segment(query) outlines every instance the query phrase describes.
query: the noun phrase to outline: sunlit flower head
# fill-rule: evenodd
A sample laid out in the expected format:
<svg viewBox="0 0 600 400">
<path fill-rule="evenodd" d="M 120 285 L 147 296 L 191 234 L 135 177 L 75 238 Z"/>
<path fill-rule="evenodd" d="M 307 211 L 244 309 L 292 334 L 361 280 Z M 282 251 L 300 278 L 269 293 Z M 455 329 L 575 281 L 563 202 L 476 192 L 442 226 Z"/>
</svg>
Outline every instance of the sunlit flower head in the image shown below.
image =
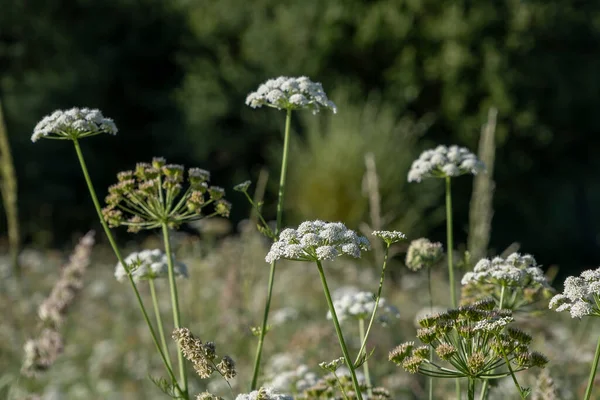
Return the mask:
<svg viewBox="0 0 600 400">
<path fill-rule="evenodd" d="M 406 235 L 403 233 L 399 231 L 373 231 L 371 235 L 381 238 L 386 244 L 390 245 L 394 243 L 397 243 L 406 240 Z"/>
<path fill-rule="evenodd" d="M 134 281 L 146 280 L 160 278 L 166 278 L 168 275 L 168 257 L 165 253 L 158 249 L 146 250 L 132 253 L 128 256 L 124 260 L 128 267 Z M 184 277 L 188 278 L 188 271 L 186 265 L 179 261 L 173 260 L 174 264 L 174 270 L 175 276 Z M 127 277 L 127 272 L 120 262 L 115 266 L 115 278 L 121 282 L 125 281 Z"/>
<path fill-rule="evenodd" d="M 332 260 L 342 255 L 348 255 L 358 259 L 361 255 L 361 251 L 370 250 L 370 243 L 366 238 L 349 229 L 341 222 L 328 223 L 320 220 L 302 222 L 297 229 L 286 228 L 281 232 L 277 241 L 273 243 L 265 259 L 269 263 L 282 259 L 301 261 L 313 261 Z"/>
<path fill-rule="evenodd" d="M 538 266 L 533 256 L 528 254 L 522 255 L 518 253 L 513 253 L 505 259 L 498 257 L 491 259 L 481 259 L 475 266 L 472 272 L 467 272 L 461 281 L 462 285 L 466 285 L 470 283 L 483 283 L 494 284 L 502 286 L 525 288 L 539 288 L 537 287 L 551 288 L 543 272 Z"/>
<path fill-rule="evenodd" d="M 275 79 L 271 79 L 260 85 L 257 91 L 250 93 L 246 99 L 246 104 L 253 108 L 267 106 L 279 109 L 293 110 L 304 109 L 312 110 L 314 115 L 322 109 L 327 109 L 337 113 L 337 107 L 333 102 L 329 100 L 323 89 L 321 83 L 311 81 L 308 77 L 288 77 L 282 76 Z"/>
<path fill-rule="evenodd" d="M 555 295 L 551 300 L 548 307 L 558 312 L 569 311 L 572 318 L 581 318 L 585 316 L 596 316 L 600 317 L 600 268 L 593 270 L 587 270 L 581 273 L 579 277 L 570 276 L 565 280 L 563 293 Z"/>
<path fill-rule="evenodd" d="M 366 319 L 370 318 L 375 306 L 375 297 L 373 293 L 363 291 L 343 295 L 334 301 L 334 307 L 339 321 L 350 319 Z M 377 315 L 379 322 L 386 324 L 392 318 L 399 318 L 400 316 L 398 309 L 388 304 L 384 298 L 380 298 Z M 327 314 L 327 319 L 331 319 L 331 313 L 329 310 Z"/>
<path fill-rule="evenodd" d="M 42 119 L 35 127 L 31 139 L 33 143 L 41 138 L 60 139 L 74 140 L 103 133 L 115 135 L 118 131 L 117 127 L 112 119 L 104 117 L 101 111 L 97 109 L 81 108 L 74 108 L 67 110 L 57 110 Z"/>
<path fill-rule="evenodd" d="M 431 177 L 436 178 L 456 177 L 461 175 L 468 174 L 476 175 L 481 172 L 485 171 L 485 165 L 471 152 L 466 148 L 454 145 L 449 147 L 441 145 L 433 149 L 424 151 L 417 160 L 414 161 L 409 172 L 408 177 L 408 182 L 421 182 L 422 179 Z"/>
</svg>

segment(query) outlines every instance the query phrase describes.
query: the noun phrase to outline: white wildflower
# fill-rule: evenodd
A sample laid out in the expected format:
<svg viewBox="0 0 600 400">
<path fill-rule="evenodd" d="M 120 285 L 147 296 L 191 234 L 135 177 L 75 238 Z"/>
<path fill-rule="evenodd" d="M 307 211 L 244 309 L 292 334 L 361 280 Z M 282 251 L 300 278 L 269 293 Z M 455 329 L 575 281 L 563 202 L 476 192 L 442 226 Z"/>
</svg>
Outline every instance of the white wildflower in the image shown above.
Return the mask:
<svg viewBox="0 0 600 400">
<path fill-rule="evenodd" d="M 389 245 L 402 241 L 406 239 L 406 235 L 403 233 L 399 231 L 374 231 L 373 230 L 372 235 L 380 238 Z"/>
<path fill-rule="evenodd" d="M 349 255 L 358 259 L 361 255 L 361 251 L 370 250 L 370 244 L 365 237 L 357 235 L 354 231 L 350 230 L 341 222 L 329 223 L 317 220 L 304 222 L 296 229 L 289 228 L 282 231 L 277 241 L 273 243 L 270 250 L 265 258 L 266 262 L 271 263 L 280 259 L 286 259 L 300 261 L 313 261 L 332 260 L 341 255 Z"/>
<path fill-rule="evenodd" d="M 260 388 L 259 390 L 255 390 L 248 394 L 239 394 L 236 398 L 236 400 L 293 400 L 292 396 L 276 393 L 273 389 L 269 388 Z"/>
<path fill-rule="evenodd" d="M 129 269 L 134 281 L 138 281 L 146 279 L 150 279 L 163 278 L 168 276 L 168 258 L 165 253 L 158 249 L 152 250 L 144 250 L 139 252 L 135 252 L 131 254 L 124 260 Z M 173 259 L 175 276 L 184 277 L 188 278 L 188 271 L 186 265 Z M 115 278 L 122 283 L 127 277 L 127 272 L 120 262 L 116 265 L 115 272 Z"/>
<path fill-rule="evenodd" d="M 334 301 L 334 308 L 340 321 L 348 319 L 366 319 L 370 318 L 375 306 L 375 298 L 374 294 L 370 292 L 361 291 L 359 292 L 350 292 L 338 297 Z M 378 309 L 378 320 L 382 323 L 387 323 L 390 318 L 399 318 L 399 311 L 394 307 L 388 304 L 384 298 L 380 298 Z M 327 319 L 331 319 L 331 313 L 327 312 Z"/>
<path fill-rule="evenodd" d="M 118 130 L 113 120 L 109 118 L 105 118 L 99 109 L 79 108 L 73 108 L 68 110 L 57 110 L 45 117 L 35 126 L 33 134 L 31 138 L 32 142 L 46 137 L 62 139 L 77 139 L 102 133 L 106 133 L 116 135 Z"/>
<path fill-rule="evenodd" d="M 427 150 L 421 154 L 419 158 L 414 161 L 409 172 L 408 177 L 408 182 L 421 182 L 422 179 L 433 177 L 438 178 L 455 177 L 466 174 L 471 174 L 476 175 L 485 170 L 484 164 L 472 153 L 468 149 L 454 145 L 449 147 L 441 145 L 432 150 Z"/>
<path fill-rule="evenodd" d="M 315 114 L 322 109 L 328 109 L 336 113 L 338 109 L 333 102 L 329 100 L 323 89 L 321 83 L 313 82 L 308 77 L 282 77 L 271 79 L 260 85 L 257 91 L 250 93 L 246 99 L 246 104 L 253 108 L 267 106 L 279 109 L 293 110 L 302 109 L 311 109 Z"/>
<path fill-rule="evenodd" d="M 600 268 L 593 270 L 588 270 L 581 273 L 579 277 L 570 276 L 565 280 L 563 293 L 555 295 L 551 300 L 548 307 L 558 312 L 569 311 L 572 318 L 581 318 L 585 316 L 600 316 Z"/>
<path fill-rule="evenodd" d="M 463 277 L 461 284 L 466 285 L 472 283 L 478 283 L 491 284 L 510 287 L 531 288 L 551 288 L 543 272 L 538 266 L 532 255 L 521 255 L 518 253 L 513 253 L 505 259 L 496 256 L 493 260 L 483 259 L 478 262 L 471 273 L 466 273 Z"/>
<path fill-rule="evenodd" d="M 443 256 L 443 247 L 441 243 L 437 242 L 432 242 L 424 237 L 411 242 L 406 255 L 406 266 L 411 270 L 416 271 L 424 267 L 430 267 L 436 264 Z"/>
</svg>

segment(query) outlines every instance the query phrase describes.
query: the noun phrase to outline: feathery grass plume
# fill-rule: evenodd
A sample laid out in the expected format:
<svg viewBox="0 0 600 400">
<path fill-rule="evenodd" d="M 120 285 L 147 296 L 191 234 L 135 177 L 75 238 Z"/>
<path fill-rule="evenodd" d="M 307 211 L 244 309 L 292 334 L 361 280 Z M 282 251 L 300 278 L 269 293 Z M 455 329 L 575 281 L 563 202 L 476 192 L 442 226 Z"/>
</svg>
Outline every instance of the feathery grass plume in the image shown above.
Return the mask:
<svg viewBox="0 0 600 400">
<path fill-rule="evenodd" d="M 57 110 L 42 119 L 35 127 L 31 140 L 35 142 L 42 138 L 69 140 L 75 140 L 86 137 L 93 136 L 103 133 L 107 133 L 112 135 L 116 135 L 118 130 L 113 120 L 109 118 L 104 117 L 101 111 L 97 109 L 81 108 L 74 108 L 67 110 Z"/>
<path fill-rule="evenodd" d="M 124 171 L 117 174 L 118 182 L 109 188 L 109 194 L 106 198 L 107 205 L 102 211 L 105 219 L 111 227 L 128 226 L 129 232 L 137 232 L 143 229 L 152 229 L 161 227 L 164 222 L 171 228 L 176 228 L 183 223 L 216 215 L 228 217 L 231 207 L 230 203 L 223 199 L 225 192 L 222 188 L 215 186 L 208 186 L 210 172 L 197 168 L 189 168 L 186 179 L 183 165 L 167 164 L 165 158 L 154 158 L 152 163 L 137 163 L 135 170 Z M 212 204 L 214 211 L 207 215 L 203 214 L 204 208 Z M 187 180 L 188 185 L 184 191 L 183 187 Z"/>
<path fill-rule="evenodd" d="M 409 246 L 406 257 L 406 266 L 413 271 L 417 271 L 423 268 L 430 268 L 440 261 L 443 256 L 443 245 L 438 242 L 432 242 L 426 238 L 421 238 L 412 241 Z"/>
<path fill-rule="evenodd" d="M 497 257 L 490 259 L 482 259 L 475 266 L 472 272 L 467 272 L 462 279 L 464 301 L 475 301 L 490 297 L 495 300 L 499 308 L 507 308 L 513 310 L 521 309 L 549 296 L 553 292 L 543 272 L 536 262 L 534 257 L 528 254 L 522 255 L 518 253 L 512 253 L 507 258 Z"/>
<path fill-rule="evenodd" d="M 558 393 L 554 381 L 551 377 L 548 369 L 542 369 L 538 376 L 535 388 L 532 395 L 532 400 L 558 400 Z"/>
<path fill-rule="evenodd" d="M 250 93 L 246 99 L 246 104 L 253 108 L 265 106 L 281 109 L 291 110 L 308 109 L 312 110 L 314 114 L 318 113 L 321 109 L 327 109 L 337 113 L 337 106 L 329 99 L 324 91 L 321 83 L 311 81 L 308 77 L 288 77 L 282 76 L 275 79 L 270 79 L 260 85 L 257 91 Z"/>
<path fill-rule="evenodd" d="M 9 251 L 14 275 L 18 277 L 20 274 L 19 262 L 20 240 L 21 242 L 18 212 L 18 186 L 7 129 L 5 122 L 1 98 L 0 100 L 0 172 L 2 177 L 0 183 L 0 188 L 7 221 L 7 226 L 9 246 Z"/>
<path fill-rule="evenodd" d="M 223 356 L 217 364 L 216 360 L 218 359 L 216 352 L 216 348 L 214 342 L 208 342 L 204 343 L 193 335 L 188 328 L 178 328 L 173 331 L 172 337 L 177 343 L 184 357 L 192 363 L 197 374 L 203 379 L 208 378 L 215 372 L 222 376 L 225 381 L 228 381 L 236 376 L 235 362 L 228 356 Z"/>
<path fill-rule="evenodd" d="M 115 278 L 120 282 L 125 282 L 128 271 L 136 282 L 143 280 L 162 278 L 167 278 L 168 274 L 168 262 L 167 255 L 162 251 L 157 248 L 152 250 L 146 250 L 132 253 L 126 257 L 124 261 L 127 265 L 127 270 L 119 261 L 115 268 Z M 173 255 L 174 272 L 177 277 L 188 278 L 188 270 L 185 264 L 176 260 Z"/>
<path fill-rule="evenodd" d="M 587 270 L 582 272 L 579 277 L 570 276 L 565 279 L 563 292 L 554 296 L 549 303 L 549 308 L 555 310 L 556 312 L 569 311 L 572 318 L 581 318 L 585 316 L 595 316 L 600 317 L 600 268 L 593 270 Z"/>
<path fill-rule="evenodd" d="M 487 379 L 496 379 L 510 375 L 516 380 L 514 373 L 534 367 L 544 367 L 548 360 L 539 353 L 530 351 L 531 336 L 521 331 L 507 326 L 514 321 L 511 311 L 494 309 L 495 303 L 492 299 L 453 309 L 439 314 L 427 316 L 419 321 L 421 327 L 417 332 L 417 337 L 426 346 L 415 346 L 414 342 L 407 342 L 396 347 L 389 353 L 389 360 L 412 374 L 419 373 L 428 376 L 450 378 L 469 378 L 469 399 L 473 399 L 475 381 L 481 381 Z M 429 349 L 433 349 L 440 361 L 428 359 Z M 477 346 L 471 345 L 477 342 Z"/>
<path fill-rule="evenodd" d="M 247 394 L 239 394 L 236 398 L 236 400 L 293 400 L 292 396 L 277 393 L 273 389 L 261 387 L 260 389 Z"/>
<path fill-rule="evenodd" d="M 479 144 L 478 155 L 481 161 L 486 165 L 487 174 L 477 174 L 474 178 L 473 189 L 470 203 L 469 218 L 469 225 L 468 246 L 469 252 L 474 259 L 480 259 L 485 257 L 489 242 L 491 231 L 491 223 L 493 216 L 493 197 L 495 186 L 493 179 L 496 146 L 495 141 L 496 120 L 498 111 L 493 107 L 489 109 L 487 122 L 482 126 Z"/>
<path fill-rule="evenodd" d="M 342 296 L 334 301 L 334 307 L 340 322 L 348 319 L 361 320 L 368 319 L 372 314 L 376 304 L 376 295 L 370 292 L 362 291 L 361 292 L 349 293 Z M 400 314 L 397 308 L 387 304 L 385 298 L 379 298 L 379 313 L 377 318 L 380 323 L 385 324 L 389 322 L 390 318 L 399 318 Z M 327 319 L 331 319 L 331 312 L 327 311 Z"/>
<path fill-rule="evenodd" d="M 69 261 L 61 271 L 61 276 L 55 284 L 50 294 L 38 308 L 38 315 L 41 321 L 42 329 L 38 337 L 28 340 L 24 346 L 25 355 L 21 371 L 25 376 L 33 376 L 50 368 L 63 351 L 63 339 L 60 329 L 69 308 L 83 287 L 83 276 L 89 265 L 92 248 L 94 244 L 94 232 L 90 231 L 81 238 L 70 257 Z"/>
</svg>

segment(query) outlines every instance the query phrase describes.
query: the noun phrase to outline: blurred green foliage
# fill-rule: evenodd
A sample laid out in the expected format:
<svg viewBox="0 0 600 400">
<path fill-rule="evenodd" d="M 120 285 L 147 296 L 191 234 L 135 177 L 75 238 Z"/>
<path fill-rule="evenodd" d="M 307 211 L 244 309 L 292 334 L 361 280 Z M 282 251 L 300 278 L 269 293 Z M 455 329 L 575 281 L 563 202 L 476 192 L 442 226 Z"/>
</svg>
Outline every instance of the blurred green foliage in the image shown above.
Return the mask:
<svg viewBox="0 0 600 400">
<path fill-rule="evenodd" d="M 358 114 L 369 109 L 368 93 L 378 92 L 389 121 L 407 118 L 417 121 L 432 113 L 435 117 L 421 144 L 392 159 L 373 129 L 371 139 L 346 144 L 357 160 L 346 179 L 357 179 L 364 163 L 359 151 L 383 152 L 376 160 L 389 194 L 385 211 L 401 216 L 421 201 L 403 181 L 408 156 L 435 143 L 457 143 L 475 150 L 481 126 L 491 105 L 498 108 L 495 216 L 491 244 L 499 251 L 515 240 L 523 244 L 522 250 L 537 255 L 542 264 L 555 263 L 566 265 L 596 264 L 600 251 L 598 239 L 600 184 L 597 178 L 600 120 L 595 116 L 600 103 L 600 53 L 600 3 L 563 0 L 505 0 L 490 2 L 414 0 L 246 1 L 237 0 L 205 1 L 112 0 L 100 2 L 89 1 L 0 0 L 0 94 L 5 102 L 7 123 L 20 185 L 20 208 L 26 239 L 46 243 L 61 243 L 74 228 L 93 223 L 94 218 L 72 150 L 65 143 L 29 143 L 30 132 L 38 119 L 55 109 L 81 105 L 97 107 L 114 119 L 122 132 L 115 138 L 99 137 L 82 143 L 101 194 L 119 170 L 156 155 L 214 171 L 217 183 L 227 187 L 249 177 L 254 177 L 280 139 L 284 116 L 272 110 L 252 110 L 243 104 L 246 94 L 267 78 L 279 75 L 307 75 L 323 84 L 330 96 Z M 319 155 L 320 147 L 312 145 L 317 131 L 325 143 L 339 145 L 344 121 L 322 122 L 320 117 L 295 119 L 295 129 L 305 142 L 300 152 L 332 172 L 334 167 Z M 458 241 L 465 240 L 470 181 L 463 178 L 455 187 Z M 330 213 L 356 220 L 365 213 L 366 201 L 355 193 L 345 211 Z M 348 199 L 345 190 L 330 187 L 327 196 L 337 210 Z M 307 193 L 289 198 L 307 203 L 293 205 L 294 210 L 313 209 L 314 202 Z M 295 175 L 308 177 L 315 166 L 299 162 Z M 397 176 L 384 168 L 390 162 L 398 163 Z M 334 98 L 335 88 L 344 88 L 345 99 Z M 443 227 L 438 226 L 430 234 L 443 238 Z M 244 217 L 246 209 L 240 206 L 236 218 Z M 425 215 L 424 226 L 437 225 Z M 347 182 L 357 189 L 360 181 Z"/>
</svg>

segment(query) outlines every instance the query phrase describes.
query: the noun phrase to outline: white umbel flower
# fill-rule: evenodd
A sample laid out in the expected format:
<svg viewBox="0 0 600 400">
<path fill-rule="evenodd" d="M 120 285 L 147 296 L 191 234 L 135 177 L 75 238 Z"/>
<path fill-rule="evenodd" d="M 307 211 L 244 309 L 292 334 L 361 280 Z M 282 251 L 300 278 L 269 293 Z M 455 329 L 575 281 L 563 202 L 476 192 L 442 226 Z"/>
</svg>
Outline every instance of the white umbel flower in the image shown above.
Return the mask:
<svg viewBox="0 0 600 400">
<path fill-rule="evenodd" d="M 533 256 L 527 254 L 522 256 L 518 253 L 513 253 L 506 258 L 496 257 L 492 259 L 481 259 L 475 266 L 472 272 L 467 272 L 461 281 L 462 285 L 466 285 L 470 283 L 480 283 L 493 284 L 503 286 L 535 289 L 540 287 L 551 288 L 543 272 L 538 266 Z"/>
<path fill-rule="evenodd" d="M 97 109 L 81 108 L 73 108 L 68 110 L 57 110 L 42 119 L 35 127 L 31 139 L 33 143 L 42 138 L 63 139 L 68 139 L 72 140 L 104 133 L 115 135 L 118 131 L 117 127 L 112 119 L 104 117 L 101 111 Z"/>
<path fill-rule="evenodd" d="M 455 177 L 466 174 L 471 174 L 476 175 L 481 172 L 485 171 L 485 165 L 471 152 L 467 148 L 454 145 L 448 147 L 441 145 L 433 149 L 424 151 L 417 160 L 414 161 L 409 172 L 408 177 L 408 182 L 421 182 L 422 179 L 431 177 L 438 178 Z"/>
<path fill-rule="evenodd" d="M 424 267 L 430 267 L 436 264 L 442 257 L 444 253 L 442 244 L 438 242 L 432 242 L 426 238 L 421 238 L 411 242 L 406 255 L 406 266 L 413 271 L 417 271 Z"/>
<path fill-rule="evenodd" d="M 565 280 L 563 293 L 555 295 L 551 300 L 548 307 L 558 312 L 569 311 L 572 318 L 581 318 L 585 316 L 596 316 L 600 317 L 600 268 L 593 270 L 587 270 L 581 273 L 579 277 L 570 276 Z"/>
<path fill-rule="evenodd" d="M 136 281 L 168 277 L 168 259 L 165 253 L 158 249 L 153 250 L 144 250 L 139 252 L 135 252 L 126 257 L 124 261 L 129 268 L 133 278 Z M 174 259 L 174 272 L 176 277 L 188 277 L 188 271 L 186 265 Z M 122 283 L 127 277 L 127 272 L 120 262 L 115 266 L 115 278 Z"/>
<path fill-rule="evenodd" d="M 252 392 L 248 394 L 241 394 L 236 397 L 236 400 L 293 400 L 292 396 L 276 393 L 273 389 L 269 388 L 262 388 Z"/>
<path fill-rule="evenodd" d="M 246 104 L 253 108 L 267 106 L 279 109 L 293 110 L 304 109 L 310 109 L 315 114 L 322 109 L 327 109 L 337 113 L 337 107 L 333 102 L 329 100 L 323 89 L 321 83 L 313 82 L 307 77 L 288 77 L 282 76 L 275 79 L 271 79 L 260 85 L 257 91 L 250 93 L 246 99 Z"/>
<path fill-rule="evenodd" d="M 347 293 L 333 301 L 337 317 L 341 321 L 348 319 L 365 319 L 370 318 L 376 303 L 374 294 L 370 292 L 360 291 L 361 292 Z M 400 318 L 399 311 L 394 307 L 388 304 L 384 298 L 380 298 L 378 310 L 378 318 L 381 323 L 387 323 L 390 318 Z M 331 319 L 331 313 L 329 310 L 327 314 L 327 319 Z"/>
<path fill-rule="evenodd" d="M 282 259 L 301 261 L 315 261 L 332 260 L 342 255 L 348 255 L 358 259 L 361 255 L 361 251 L 370 250 L 370 243 L 366 238 L 349 229 L 342 222 L 327 223 L 319 220 L 303 222 L 297 229 L 286 228 L 281 232 L 277 241 L 273 243 L 265 259 L 269 263 Z"/>
</svg>

